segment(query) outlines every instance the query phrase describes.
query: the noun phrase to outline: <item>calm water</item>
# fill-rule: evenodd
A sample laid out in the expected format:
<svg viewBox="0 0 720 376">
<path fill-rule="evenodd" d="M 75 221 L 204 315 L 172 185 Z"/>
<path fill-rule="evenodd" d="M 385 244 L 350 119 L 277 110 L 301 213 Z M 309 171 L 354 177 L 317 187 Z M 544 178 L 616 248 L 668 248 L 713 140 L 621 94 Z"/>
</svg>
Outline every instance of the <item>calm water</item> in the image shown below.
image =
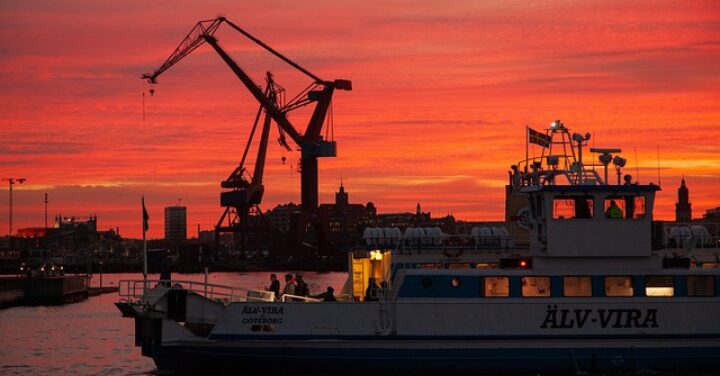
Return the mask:
<svg viewBox="0 0 720 376">
<path fill-rule="evenodd" d="M 72 374 L 113 375 L 134 375 L 155 374 L 157 370 L 151 359 L 140 356 L 140 349 L 134 346 L 134 320 L 121 317 L 113 303 L 118 300 L 117 293 L 99 295 L 79 303 L 54 307 L 17 307 L 0 310 L 0 375 L 51 375 Z M 269 283 L 269 272 L 238 273 L 210 273 L 208 283 L 213 283 L 255 289 L 265 288 Z M 315 273 L 307 272 L 303 274 L 313 294 L 324 292 L 327 286 L 332 286 L 339 292 L 345 281 L 346 273 Z M 120 279 L 142 279 L 141 274 L 104 274 L 102 286 L 116 286 Z M 173 279 L 203 281 L 204 274 L 174 274 Z M 95 274 L 92 280 L 93 287 L 99 285 L 99 275 Z M 151 275 L 150 279 L 158 279 L 158 275 Z M 277 272 L 280 280 L 284 273 Z"/>
</svg>

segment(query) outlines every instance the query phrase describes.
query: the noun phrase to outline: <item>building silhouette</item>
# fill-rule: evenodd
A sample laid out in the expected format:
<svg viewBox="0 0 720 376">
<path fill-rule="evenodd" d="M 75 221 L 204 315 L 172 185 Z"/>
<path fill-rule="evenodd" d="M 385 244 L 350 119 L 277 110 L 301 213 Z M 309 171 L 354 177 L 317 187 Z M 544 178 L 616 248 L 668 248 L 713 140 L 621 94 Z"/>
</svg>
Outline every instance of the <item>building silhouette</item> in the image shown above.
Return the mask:
<svg viewBox="0 0 720 376">
<path fill-rule="evenodd" d="M 706 213 L 703 214 L 703 220 L 710 221 L 720 221 L 720 207 L 716 207 L 716 208 L 706 210 Z"/>
<path fill-rule="evenodd" d="M 371 202 L 366 206 L 359 204 L 350 204 L 348 195 L 342 183 L 335 195 L 335 204 L 321 204 L 319 210 L 321 217 L 325 219 L 330 233 L 331 238 L 360 234 L 365 227 L 373 224 L 376 216 L 376 211 L 374 206 Z"/>
<path fill-rule="evenodd" d="M 291 229 L 291 222 L 294 213 L 299 213 L 301 209 L 300 205 L 292 203 L 279 204 L 271 210 L 269 210 L 265 213 L 265 217 L 274 231 L 275 230 L 284 233 L 288 233 Z"/>
<path fill-rule="evenodd" d="M 164 212 L 164 226 L 165 240 L 170 241 L 182 241 L 187 239 L 187 211 L 185 206 L 175 206 L 165 207 Z"/>
<path fill-rule="evenodd" d="M 675 217 L 675 222 L 690 222 L 692 219 L 692 213 L 691 204 L 689 201 L 689 190 L 686 185 L 684 177 L 681 182 L 681 185 L 678 190 L 678 200 L 676 204 Z"/>
</svg>

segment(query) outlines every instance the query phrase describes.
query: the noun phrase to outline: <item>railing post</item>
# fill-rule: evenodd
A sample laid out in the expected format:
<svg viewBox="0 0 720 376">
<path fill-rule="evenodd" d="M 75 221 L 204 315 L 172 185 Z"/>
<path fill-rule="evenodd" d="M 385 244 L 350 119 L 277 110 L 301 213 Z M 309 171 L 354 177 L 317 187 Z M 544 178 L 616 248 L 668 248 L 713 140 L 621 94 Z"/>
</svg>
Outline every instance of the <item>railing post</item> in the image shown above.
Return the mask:
<svg viewBox="0 0 720 376">
<path fill-rule="evenodd" d="M 205 298 L 207 298 L 208 288 L 208 267 L 205 267 L 204 270 L 204 280 L 205 284 L 204 289 L 204 294 Z"/>
</svg>

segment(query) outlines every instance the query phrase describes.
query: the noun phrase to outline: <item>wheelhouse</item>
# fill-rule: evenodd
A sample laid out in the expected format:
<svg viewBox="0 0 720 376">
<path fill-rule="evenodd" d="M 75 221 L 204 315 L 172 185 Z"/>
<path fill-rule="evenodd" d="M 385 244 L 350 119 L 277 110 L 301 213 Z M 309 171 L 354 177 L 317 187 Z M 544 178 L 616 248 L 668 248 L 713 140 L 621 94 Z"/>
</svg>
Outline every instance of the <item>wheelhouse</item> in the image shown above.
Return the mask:
<svg viewBox="0 0 720 376">
<path fill-rule="evenodd" d="M 656 191 L 661 188 L 652 185 L 551 185 L 526 187 L 522 190 L 528 196 L 531 223 L 530 250 L 533 256 L 577 257 L 639 257 L 651 255 L 651 242 L 652 210 Z"/>
</svg>

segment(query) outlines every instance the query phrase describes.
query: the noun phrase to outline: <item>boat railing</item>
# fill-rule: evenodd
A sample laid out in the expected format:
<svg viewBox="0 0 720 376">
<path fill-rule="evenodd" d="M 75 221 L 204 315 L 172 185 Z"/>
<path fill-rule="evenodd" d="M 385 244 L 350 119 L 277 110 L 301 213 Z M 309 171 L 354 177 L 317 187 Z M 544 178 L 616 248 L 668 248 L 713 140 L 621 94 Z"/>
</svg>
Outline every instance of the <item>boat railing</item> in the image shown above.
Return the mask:
<svg viewBox="0 0 720 376">
<path fill-rule="evenodd" d="M 320 302 L 323 300 L 306 296 L 301 296 L 290 294 L 283 294 L 281 298 L 281 302 L 294 301 L 315 302 Z"/>
<path fill-rule="evenodd" d="M 261 300 L 265 300 L 262 295 L 253 294 L 251 290 L 223 285 L 206 283 L 202 282 L 185 280 L 120 280 L 118 286 L 118 291 L 121 301 L 132 302 L 140 302 L 146 294 L 146 288 L 148 293 L 153 289 L 157 287 L 174 288 L 180 288 L 191 291 L 210 299 L 227 303 L 238 301 L 246 301 L 252 299 L 257 301 Z"/>
<path fill-rule="evenodd" d="M 335 294 L 336 301 L 341 302 L 354 302 L 355 300 L 355 299 L 352 295 L 348 294 L 337 294 L 336 296 Z"/>
<path fill-rule="evenodd" d="M 305 296 L 301 296 L 289 294 L 285 294 L 279 299 L 283 302 L 295 301 L 298 302 L 312 302 L 312 303 L 325 301 L 322 299 Z M 341 302 L 354 302 L 355 300 L 353 296 L 349 294 L 336 294 L 335 297 L 336 301 Z"/>
<path fill-rule="evenodd" d="M 455 241 L 448 241 L 438 244 L 404 243 L 400 244 L 400 246 L 396 248 L 396 252 L 400 254 L 428 254 L 445 253 L 449 255 L 455 255 L 465 253 L 481 254 L 492 253 L 501 253 L 513 249 L 522 248 L 522 246 L 515 243 L 515 238 L 511 235 L 496 235 L 492 237 L 469 236 L 454 236 Z"/>
</svg>

